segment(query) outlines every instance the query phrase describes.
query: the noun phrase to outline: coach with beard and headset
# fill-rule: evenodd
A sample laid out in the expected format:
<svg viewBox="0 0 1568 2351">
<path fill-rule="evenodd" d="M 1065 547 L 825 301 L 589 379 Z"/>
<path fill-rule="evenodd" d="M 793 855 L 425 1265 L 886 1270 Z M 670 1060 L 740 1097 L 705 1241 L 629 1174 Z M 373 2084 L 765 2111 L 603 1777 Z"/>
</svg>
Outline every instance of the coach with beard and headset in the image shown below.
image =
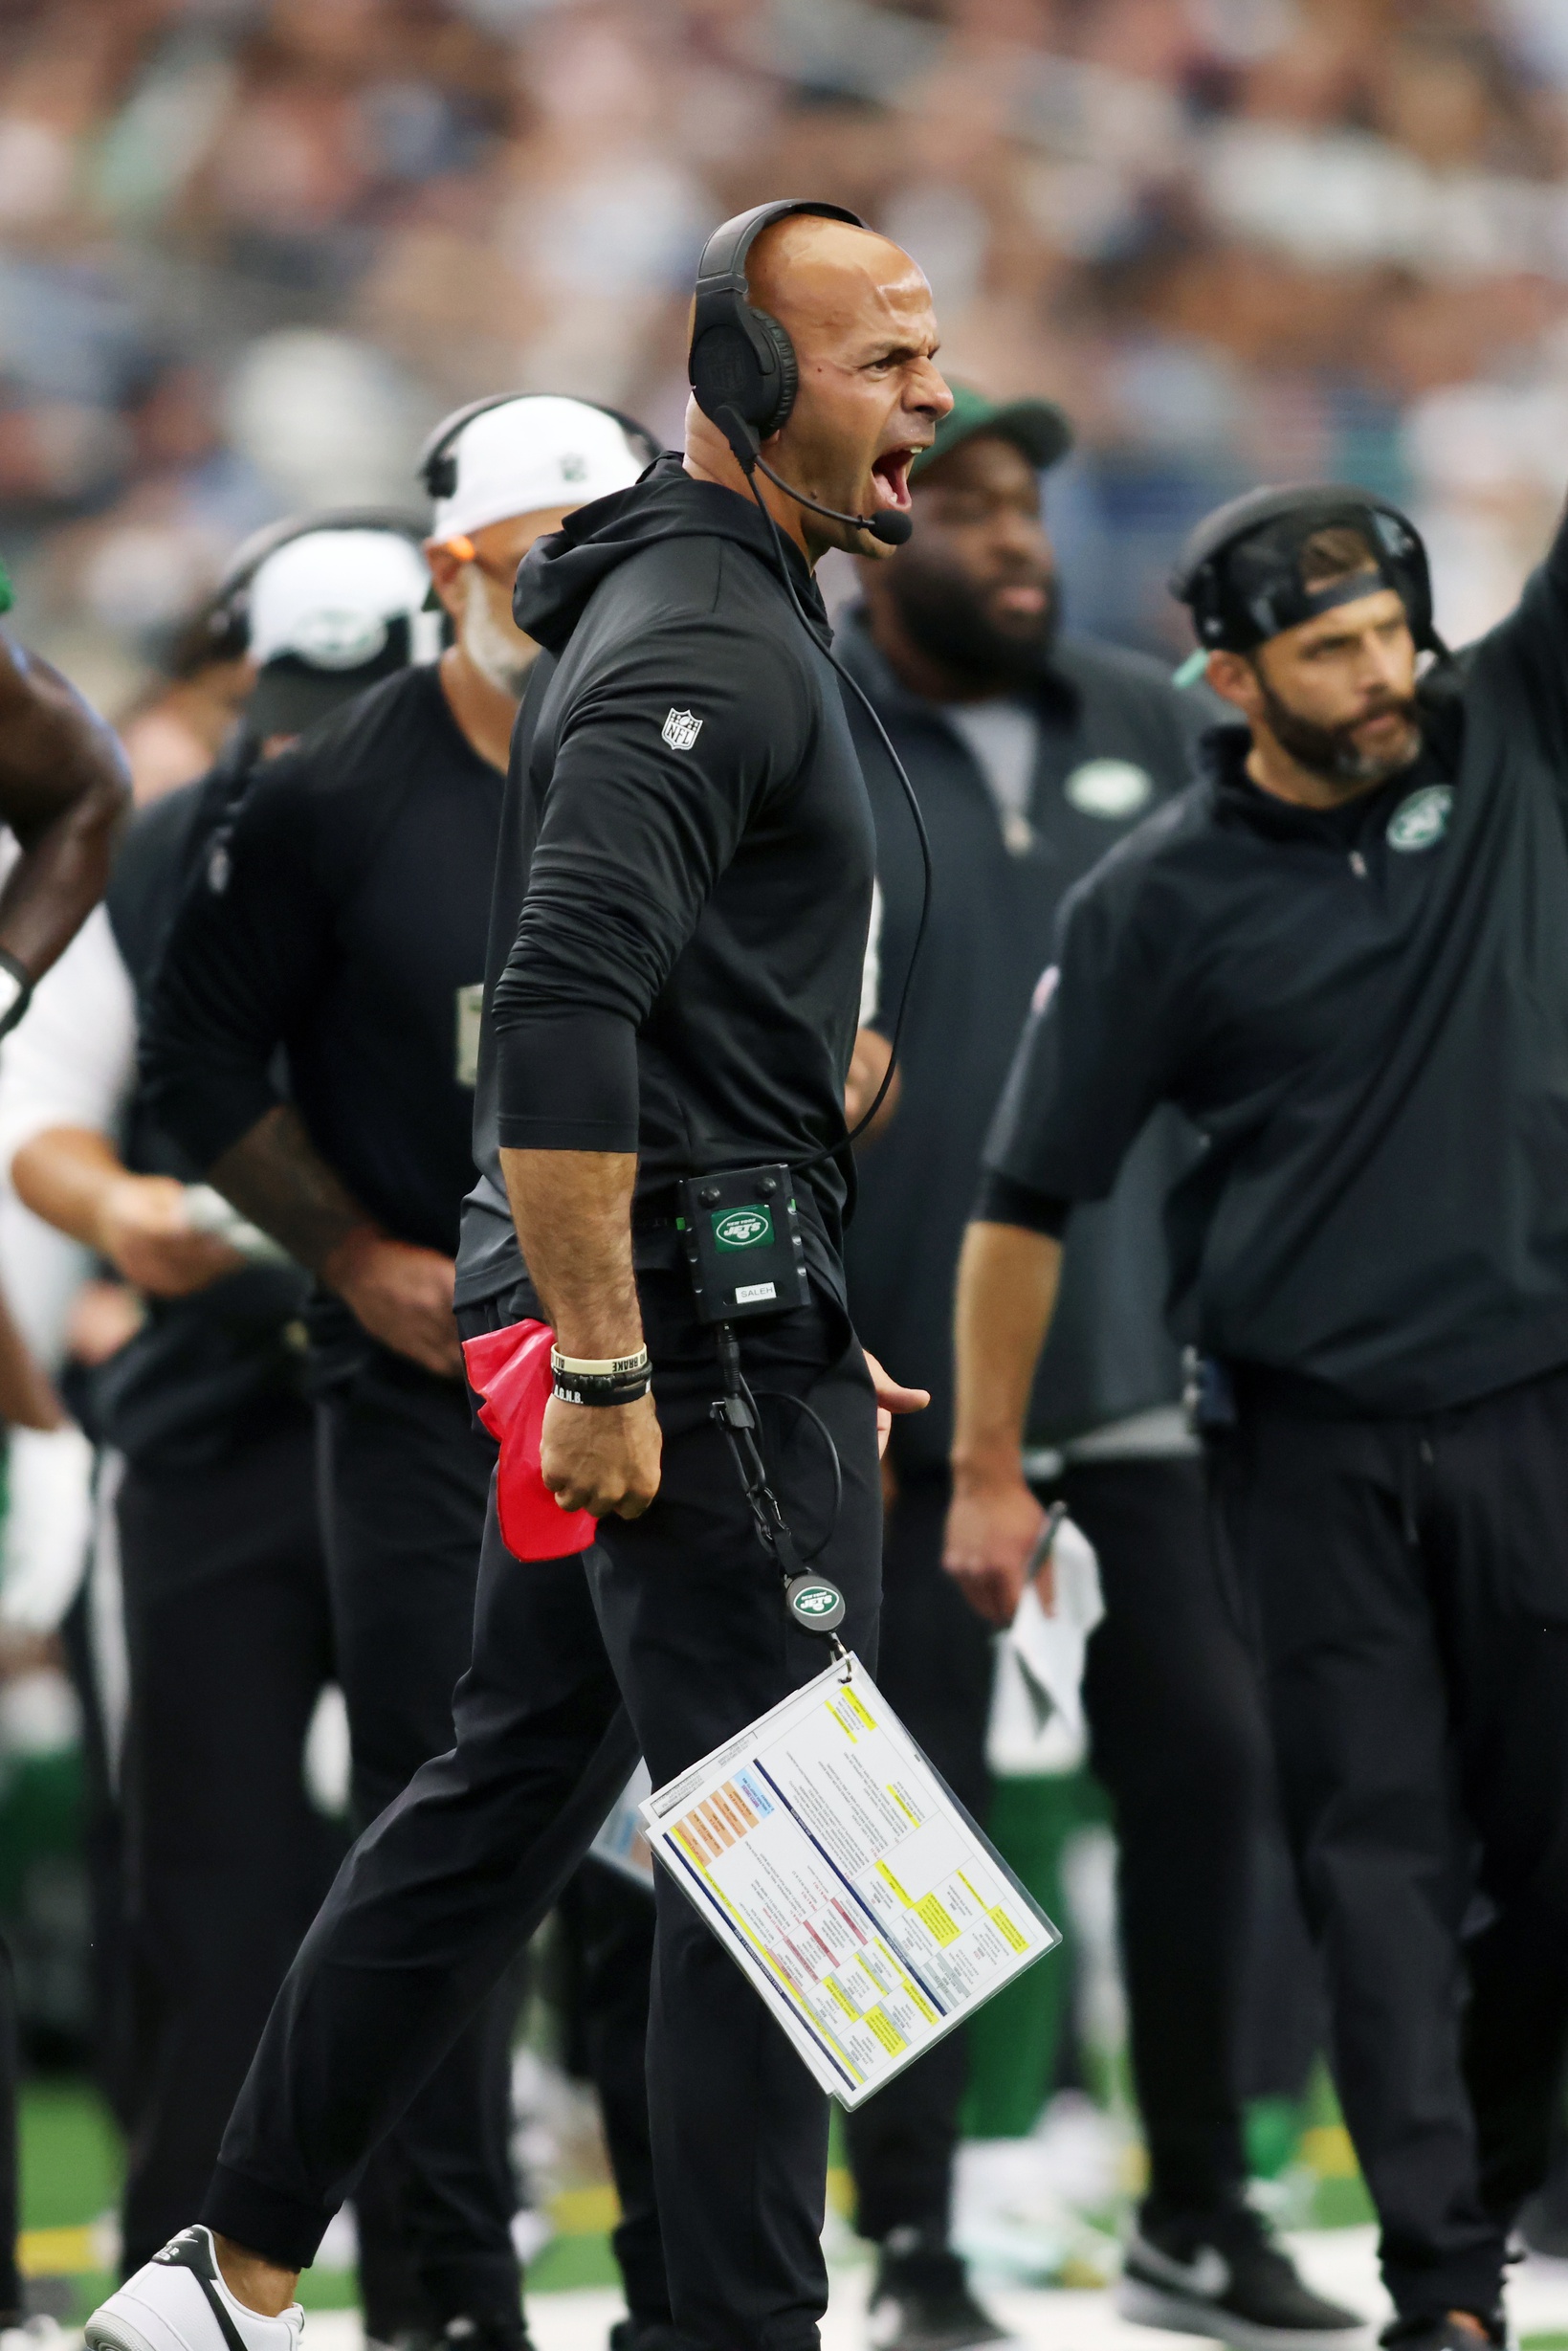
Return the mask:
<svg viewBox="0 0 1568 2351">
<path fill-rule="evenodd" d="M 517 731 L 498 854 L 475 1146 L 485 1181 L 465 1220 L 456 1294 L 464 1337 L 544 1319 L 566 1363 L 542 1416 L 541 1467 L 558 1501 L 600 1519 L 585 1552 L 520 1563 L 506 1551 L 493 1506 L 480 1563 L 472 1664 L 455 1696 L 455 1748 L 427 1763 L 351 1853 L 278 1998 L 231 2123 L 202 2215 L 88 2320 L 88 2342 L 120 2350 L 289 2351 L 298 2335 L 295 2284 L 359 2165 L 432 2073 L 580 1859 L 642 1752 L 658 1785 L 822 1671 L 828 1652 L 792 1618 L 712 1414 L 721 1362 L 685 1267 L 676 1182 L 754 1165 L 793 1175 L 804 1245 L 797 1297 L 738 1326 L 740 1365 L 762 1396 L 764 1453 L 784 1512 L 846 1598 L 845 1640 L 873 1660 L 879 1583 L 878 1422 L 925 1403 L 866 1360 L 847 1317 L 838 1236 L 851 1176 L 844 1105 L 872 902 L 875 836 L 810 571 L 823 551 L 906 536 L 908 465 L 947 410 L 928 285 L 909 256 L 836 207 L 783 203 L 738 217 L 710 239 L 698 287 L 686 457 L 664 456 L 629 491 L 597 501 L 530 553 L 517 580 L 516 621 L 548 650 Z M 828 2289 L 822 2249 L 828 2102 L 749 1985 L 676 1888 L 661 1879 L 648 2061 L 655 2175 L 674 2345 L 689 2351 L 813 2351 Z"/>
<path fill-rule="evenodd" d="M 1560 534 L 1511 616 L 1455 661 L 1434 635 L 1425 551 L 1402 514 L 1362 490 L 1332 486 L 1251 493 L 1199 527 L 1172 585 L 1193 612 L 1209 683 L 1242 718 L 1206 739 L 1206 776 L 1146 824 L 1073 893 L 986 1152 L 990 1174 L 961 1263 L 951 1569 L 993 1603 L 1016 1591 L 1039 1511 L 1019 1475 L 1019 1401 L 1051 1309 L 1069 1206 L 1102 1197 L 1153 1105 L 1175 1101 L 1206 1143 L 1170 1205 L 1178 1311 L 1198 1333 L 1220 1516 L 1256 1640 L 1300 1886 L 1325 1963 L 1337 2091 L 1381 2225 L 1382 2270 L 1398 2314 L 1384 2340 L 1443 2351 L 1505 2340 L 1501 2273 L 1514 2214 L 1546 2167 L 1568 2027 L 1568 531 Z"/>
</svg>

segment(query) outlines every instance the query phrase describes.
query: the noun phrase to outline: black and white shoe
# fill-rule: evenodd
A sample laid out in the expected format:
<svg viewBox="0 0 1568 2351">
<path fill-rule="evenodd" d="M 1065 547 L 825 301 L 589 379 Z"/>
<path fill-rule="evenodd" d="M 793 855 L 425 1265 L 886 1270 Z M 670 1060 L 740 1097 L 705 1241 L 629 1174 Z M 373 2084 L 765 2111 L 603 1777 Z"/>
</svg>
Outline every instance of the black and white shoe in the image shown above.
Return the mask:
<svg viewBox="0 0 1568 2351">
<path fill-rule="evenodd" d="M 1010 2339 L 971 2294 L 963 2263 L 946 2244 L 913 2227 L 894 2230 L 884 2242 L 868 2308 L 868 2338 L 874 2351 L 968 2351 L 969 2346 L 999 2344 Z"/>
<path fill-rule="evenodd" d="M 1366 2324 L 1355 2313 L 1312 2292 L 1260 2217 L 1249 2207 L 1239 2206 L 1224 2212 L 1161 2223 L 1140 2220 L 1128 2246 L 1114 2303 L 1120 2315 L 1134 2323 L 1217 2339 L 1242 2351 L 1349 2351 L 1366 2340 Z"/>
<path fill-rule="evenodd" d="M 83 2331 L 89 2351 L 299 2351 L 304 2313 L 298 2303 L 275 2318 L 241 2305 L 227 2289 L 218 2269 L 210 2230 L 199 2224 L 182 2231 L 91 2315 Z"/>
</svg>

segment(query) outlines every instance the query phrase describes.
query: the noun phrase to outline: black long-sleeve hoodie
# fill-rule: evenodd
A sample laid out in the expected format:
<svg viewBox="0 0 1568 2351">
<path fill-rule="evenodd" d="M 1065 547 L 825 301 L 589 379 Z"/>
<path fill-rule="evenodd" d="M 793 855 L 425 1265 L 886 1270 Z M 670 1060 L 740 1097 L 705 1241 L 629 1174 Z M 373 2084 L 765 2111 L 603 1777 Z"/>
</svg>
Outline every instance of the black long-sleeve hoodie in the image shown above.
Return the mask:
<svg viewBox="0 0 1568 2351">
<path fill-rule="evenodd" d="M 1124 839 L 1066 898 L 1052 976 L 1040 988 L 986 1151 L 987 1165 L 1005 1187 L 981 1212 L 1024 1223 L 1032 1193 L 1044 1226 L 1064 1202 L 1103 1197 L 1153 1104 L 1174 1100 L 1203 1136 L 1205 1150 L 1170 1203 L 1175 1315 L 1210 1351 L 1309 1411 L 1406 1415 L 1445 1409 L 1568 1364 L 1568 523 L 1513 614 L 1421 690 L 1423 750 L 1413 766 L 1333 811 L 1303 808 L 1265 793 L 1248 777 L 1246 730 L 1225 727 L 1207 738 L 1207 775 Z"/>
<path fill-rule="evenodd" d="M 807 1174 L 803 1195 L 810 1257 L 841 1297 L 836 1247 L 851 1179 L 842 1098 L 854 1035 L 874 870 L 874 833 L 863 780 L 829 661 L 827 615 L 802 561 L 785 543 L 809 630 L 785 591 L 770 534 L 753 503 L 728 489 L 696 481 L 667 456 L 631 489 L 586 506 L 533 549 L 519 574 L 514 610 L 519 626 L 544 647 L 516 730 L 497 854 L 475 1108 L 475 1155 L 482 1179 L 465 1205 L 457 1296 L 462 1305 L 509 1288 L 521 1272 L 500 1175 L 499 1148 L 638 1152 L 638 1197 L 646 1204 L 679 1175 L 833 1153 Z M 650 1227 L 638 1234 L 638 1263 L 654 1262 L 674 1238 Z"/>
</svg>

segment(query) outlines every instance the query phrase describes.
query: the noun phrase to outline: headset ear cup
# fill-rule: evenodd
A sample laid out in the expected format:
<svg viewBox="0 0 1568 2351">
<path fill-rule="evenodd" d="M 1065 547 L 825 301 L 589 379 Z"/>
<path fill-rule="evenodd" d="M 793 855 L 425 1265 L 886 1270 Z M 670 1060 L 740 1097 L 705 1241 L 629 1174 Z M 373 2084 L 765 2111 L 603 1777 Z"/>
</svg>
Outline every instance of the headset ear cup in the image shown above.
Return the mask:
<svg viewBox="0 0 1568 2351">
<path fill-rule="evenodd" d="M 771 389 L 764 380 L 751 342 L 741 326 L 719 323 L 708 327 L 694 344 L 691 355 L 690 379 L 698 407 L 712 419 L 723 406 L 736 409 L 747 423 L 756 425 L 761 413 L 772 406 Z"/>
<path fill-rule="evenodd" d="M 778 366 L 777 387 L 766 415 L 755 419 L 761 435 L 764 439 L 783 428 L 791 412 L 798 390 L 799 377 L 798 362 L 789 334 L 772 316 L 753 306 L 751 313 L 774 354 Z"/>
</svg>

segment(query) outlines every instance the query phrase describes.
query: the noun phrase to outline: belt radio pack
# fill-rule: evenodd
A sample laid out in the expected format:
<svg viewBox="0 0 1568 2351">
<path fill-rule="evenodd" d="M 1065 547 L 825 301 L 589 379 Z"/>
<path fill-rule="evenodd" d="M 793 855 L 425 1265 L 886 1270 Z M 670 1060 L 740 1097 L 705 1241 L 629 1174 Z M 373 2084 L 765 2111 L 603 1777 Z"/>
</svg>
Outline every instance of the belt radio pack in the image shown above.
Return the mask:
<svg viewBox="0 0 1568 2351">
<path fill-rule="evenodd" d="M 786 1164 L 773 1164 L 681 1180 L 678 1186 L 679 1209 L 676 1219 L 691 1276 L 699 1319 L 710 1325 L 778 1314 L 810 1303 L 804 1245 L 791 1170 Z"/>
<path fill-rule="evenodd" d="M 811 1571 L 815 1552 L 803 1556 L 770 1482 L 761 1450 L 762 1427 L 755 1396 L 743 1378 L 735 1323 L 753 1318 L 776 1316 L 811 1303 L 793 1175 L 785 1164 L 771 1164 L 685 1179 L 678 1183 L 676 1227 L 681 1235 L 700 1321 L 715 1326 L 724 1394 L 711 1405 L 711 1415 L 731 1447 L 759 1541 L 780 1576 L 787 1612 L 798 1629 L 829 1639 L 837 1655 L 845 1654 L 837 1636 L 847 1611 L 843 1595 L 830 1578 Z M 828 1453 L 833 1494 L 831 1520 L 816 1550 L 825 1548 L 838 1520 L 843 1490 L 842 1470 L 831 1431 L 806 1399 L 778 1391 L 815 1429 Z"/>
</svg>

